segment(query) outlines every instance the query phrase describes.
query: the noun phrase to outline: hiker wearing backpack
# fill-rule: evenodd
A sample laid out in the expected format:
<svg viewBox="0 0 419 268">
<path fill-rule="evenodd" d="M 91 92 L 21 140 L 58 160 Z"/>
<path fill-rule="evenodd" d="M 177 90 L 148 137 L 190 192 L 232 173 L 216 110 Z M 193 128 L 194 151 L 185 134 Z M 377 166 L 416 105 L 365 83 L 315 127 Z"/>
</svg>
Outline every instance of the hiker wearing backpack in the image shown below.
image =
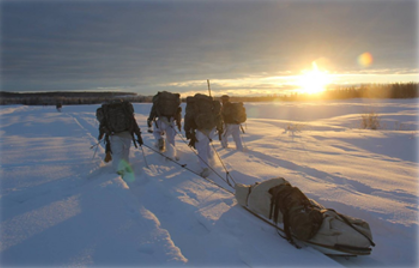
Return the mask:
<svg viewBox="0 0 419 268">
<path fill-rule="evenodd" d="M 180 106 L 181 103 L 180 94 L 163 91 L 157 93 L 153 98 L 153 104 L 149 116 L 147 120 L 148 130 L 149 133 L 153 133 L 154 136 L 157 141 L 157 146 L 160 152 L 164 152 L 166 149 L 166 145 L 168 142 L 172 147 L 173 153 L 176 157 L 175 144 L 175 137 L 177 132 L 174 125 L 176 125 L 180 132 L 181 130 L 181 114 L 182 110 Z M 165 135 L 166 136 L 166 140 L 162 137 Z M 151 129 L 153 125 L 153 130 Z"/>
<path fill-rule="evenodd" d="M 129 157 L 131 142 L 132 140 L 136 148 L 137 146 L 137 141 L 141 146 L 143 143 L 141 133 L 134 116 L 134 109 L 131 103 L 123 100 L 116 100 L 103 104 L 96 112 L 96 116 L 100 124 L 99 127 L 99 142 L 105 136 L 106 149 L 105 150 L 106 154 L 104 162 L 112 161 L 112 164 L 118 174 L 122 176 L 128 173 L 132 173 L 132 168 L 129 163 Z M 135 133 L 137 139 L 133 138 Z"/>
<path fill-rule="evenodd" d="M 57 111 L 60 112 L 61 112 L 62 108 L 62 103 L 57 103 L 56 106 Z"/>
<path fill-rule="evenodd" d="M 242 102 L 236 103 L 230 103 L 228 94 L 221 97 L 222 107 L 222 112 L 223 120 L 225 124 L 225 130 L 221 137 L 221 143 L 223 148 L 227 148 L 228 144 L 228 138 L 231 134 L 236 145 L 236 149 L 242 152 L 244 148 L 243 143 L 240 133 L 241 129 L 241 123 L 245 122 L 247 118 L 245 109 Z"/>
<path fill-rule="evenodd" d="M 210 145 L 216 132 L 222 133 L 223 131 L 221 112 L 221 106 L 218 101 L 214 101 L 212 97 L 197 93 L 192 97 L 187 97 L 186 101 L 187 101 L 186 111 L 184 121 L 184 129 L 187 139 L 190 140 L 189 146 L 196 148 L 201 168 L 202 168 L 200 175 L 206 177 L 210 174 L 209 161 L 214 162 L 214 153 Z"/>
</svg>

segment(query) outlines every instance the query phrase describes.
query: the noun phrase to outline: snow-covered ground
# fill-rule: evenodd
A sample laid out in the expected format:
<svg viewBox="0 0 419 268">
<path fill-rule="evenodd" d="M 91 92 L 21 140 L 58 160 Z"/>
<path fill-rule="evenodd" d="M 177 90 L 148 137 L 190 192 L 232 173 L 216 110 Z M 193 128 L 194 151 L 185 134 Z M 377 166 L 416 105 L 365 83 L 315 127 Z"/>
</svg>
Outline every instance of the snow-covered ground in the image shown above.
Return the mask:
<svg viewBox="0 0 419 268">
<path fill-rule="evenodd" d="M 100 105 L 64 106 L 61 114 L 53 107 L 13 105 L 0 107 L 1 179 L 1 198 L 0 263 L 1 267 L 16 266 L 84 266 L 112 267 L 137 266 L 240 267 L 250 266 L 307 267 L 417 267 L 418 237 L 418 107 L 417 100 L 385 100 L 377 101 L 358 99 L 353 100 L 307 103 L 247 103 L 248 121 L 244 124 L 246 152 L 237 152 L 232 141 L 229 148 L 222 149 L 217 139 L 212 143 L 236 182 L 248 184 L 281 176 L 297 186 L 311 198 L 344 214 L 364 219 L 370 224 L 376 245 L 371 255 L 354 258 L 329 257 L 311 248 L 297 249 L 280 237 L 272 227 L 264 223 L 237 205 L 234 196 L 164 158 L 147 148 L 143 148 L 148 167 L 146 165 L 142 151 L 133 147 L 130 155 L 135 175 L 124 180 L 114 174 L 109 164 L 103 162 L 104 148 L 102 143 L 96 154 L 90 147 L 97 142 L 98 130 L 95 111 Z M 154 143 L 153 135 L 145 132 L 150 104 L 134 104 L 137 121 L 142 129 L 144 142 L 151 147 Z M 179 162 L 198 172 L 198 160 L 193 151 L 177 136 Z M 359 129 L 362 114 L 371 112 L 378 113 L 383 130 Z M 230 190 L 229 186 L 213 173 L 210 178 Z M 215 169 L 223 178 L 225 174 L 223 166 L 217 162 Z"/>
</svg>

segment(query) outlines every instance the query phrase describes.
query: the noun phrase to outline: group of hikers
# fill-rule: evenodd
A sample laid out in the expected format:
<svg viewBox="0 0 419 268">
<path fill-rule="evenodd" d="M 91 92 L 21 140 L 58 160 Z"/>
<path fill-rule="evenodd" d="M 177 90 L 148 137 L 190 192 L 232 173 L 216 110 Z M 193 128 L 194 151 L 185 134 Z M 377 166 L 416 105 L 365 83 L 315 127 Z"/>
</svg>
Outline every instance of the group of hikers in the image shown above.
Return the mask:
<svg viewBox="0 0 419 268">
<path fill-rule="evenodd" d="M 265 221 L 269 219 L 284 235 L 278 233 L 296 247 L 301 247 L 293 240 L 305 241 L 323 250 L 326 254 L 363 255 L 370 254 L 370 247 L 375 245 L 372 239 L 372 234 L 368 223 L 363 220 L 343 215 L 331 209 L 327 209 L 308 197 L 298 188 L 292 185 L 282 177 L 279 177 L 249 185 L 235 183 L 235 196 L 238 203 L 251 213 Z M 241 102 L 236 103 L 230 102 L 229 96 L 224 95 L 220 98 L 221 102 L 203 94 L 197 94 L 186 98 L 186 105 L 183 129 L 190 146 L 196 149 L 201 169 L 199 175 L 205 178 L 209 176 L 214 159 L 214 152 L 210 145 L 217 132 L 223 148 L 227 148 L 229 135 L 233 137 L 237 150 L 243 151 L 243 143 L 240 132 L 242 123 L 247 119 L 245 108 Z M 105 162 L 111 162 L 117 173 L 123 177 L 133 173 L 129 160 L 131 140 L 137 148 L 137 143 L 152 148 L 143 143 L 140 129 L 135 119 L 133 105 L 129 102 L 121 100 L 116 100 L 104 104 L 95 112 L 99 123 L 99 142 L 104 139 L 106 146 Z M 147 122 L 148 132 L 153 134 L 156 140 L 155 151 L 167 155 L 170 147 L 176 161 L 175 138 L 177 134 L 182 135 L 182 111 L 180 94 L 163 91 L 157 93 L 153 98 L 153 104 Z M 283 223 L 283 229 L 278 227 L 277 223 Z"/>
<path fill-rule="evenodd" d="M 201 169 L 199 174 L 204 177 L 210 176 L 210 166 L 214 159 L 214 152 L 211 148 L 210 144 L 217 132 L 223 149 L 228 147 L 228 139 L 231 135 L 238 151 L 243 151 L 244 147 L 240 131 L 244 131 L 241 125 L 247 118 L 245 109 L 242 102 L 232 103 L 228 95 L 224 95 L 220 98 L 221 102 L 210 96 L 199 93 L 186 98 L 186 106 L 183 127 L 188 145 L 196 149 Z M 134 108 L 130 102 L 118 99 L 104 104 L 96 110 L 96 116 L 99 122 L 99 143 L 103 138 L 106 146 L 105 151 L 106 155 L 104 161 L 108 162 L 112 161 L 113 166 L 118 174 L 123 176 L 127 173 L 132 173 L 132 168 L 129 163 L 131 140 L 137 148 L 137 142 L 141 147 L 143 143 L 140 129 L 134 116 Z M 180 94 L 163 91 L 157 93 L 153 98 L 153 104 L 147 122 L 148 132 L 153 134 L 156 140 L 156 149 L 161 153 L 165 153 L 169 147 L 173 157 L 178 160 L 175 144 L 175 138 L 177 134 L 182 135 L 182 111 Z"/>
</svg>

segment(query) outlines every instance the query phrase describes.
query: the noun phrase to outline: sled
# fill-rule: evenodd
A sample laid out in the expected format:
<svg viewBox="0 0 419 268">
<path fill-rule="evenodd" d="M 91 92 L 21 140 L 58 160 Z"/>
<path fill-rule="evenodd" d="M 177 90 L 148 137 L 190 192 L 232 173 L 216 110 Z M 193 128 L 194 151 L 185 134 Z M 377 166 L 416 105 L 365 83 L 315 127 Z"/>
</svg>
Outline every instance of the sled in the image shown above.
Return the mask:
<svg viewBox="0 0 419 268">
<path fill-rule="evenodd" d="M 376 246 L 372 240 L 372 234 L 368 224 L 365 220 L 341 214 L 332 209 L 326 208 L 312 199 L 310 199 L 301 192 L 294 191 L 296 187 L 292 187 L 290 183 L 281 177 L 277 177 L 250 185 L 236 183 L 234 194 L 239 205 L 256 217 L 262 220 L 277 229 L 279 235 L 298 248 L 302 246 L 309 246 L 327 255 L 340 256 L 348 256 L 369 255 L 371 252 L 371 247 Z M 295 222 L 288 225 L 288 232 L 286 229 L 285 223 L 285 218 L 281 211 L 274 213 L 274 203 L 279 201 L 294 207 L 293 213 L 298 216 L 305 213 L 306 216 L 315 209 L 321 213 L 322 220 L 321 226 L 310 230 L 310 228 L 318 224 L 318 217 L 311 221 L 311 218 L 297 217 Z M 291 231 L 292 224 L 297 224 L 295 229 Z M 313 210 L 306 209 L 305 206 L 311 206 Z M 302 194 L 292 195 L 293 191 Z M 303 207 L 298 201 L 305 202 Z"/>
<path fill-rule="evenodd" d="M 302 245 L 309 246 L 317 250 L 326 255 L 332 256 L 355 257 L 361 255 L 370 255 L 371 251 L 372 251 L 371 247 L 365 248 L 361 248 L 335 244 L 334 246 L 326 245 L 318 243 L 307 241 L 299 241 L 294 235 L 293 239 L 298 243 L 296 244 Z M 258 218 L 271 226 L 282 233 L 285 233 L 284 229 L 274 223 L 270 220 L 252 211 L 248 207 L 240 206 L 245 210 Z"/>
</svg>

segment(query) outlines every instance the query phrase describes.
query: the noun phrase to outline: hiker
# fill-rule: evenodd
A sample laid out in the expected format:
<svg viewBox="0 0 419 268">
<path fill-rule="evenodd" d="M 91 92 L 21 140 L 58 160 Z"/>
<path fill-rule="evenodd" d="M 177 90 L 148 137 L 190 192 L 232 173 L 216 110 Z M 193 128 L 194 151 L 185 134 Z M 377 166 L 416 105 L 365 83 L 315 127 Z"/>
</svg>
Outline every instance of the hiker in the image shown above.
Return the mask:
<svg viewBox="0 0 419 268">
<path fill-rule="evenodd" d="M 182 109 L 180 106 L 181 102 L 180 98 L 180 94 L 163 91 L 157 93 L 153 98 L 153 103 L 147 122 L 148 128 L 148 132 L 153 134 L 157 142 L 157 146 L 160 152 L 166 151 L 166 143 L 171 145 L 174 156 L 176 157 L 175 140 L 176 133 L 175 124 L 180 132 L 181 130 L 181 115 Z M 166 136 L 166 140 L 162 137 L 165 135 Z M 153 126 L 153 129 L 150 128 Z"/>
<path fill-rule="evenodd" d="M 116 173 L 122 176 L 133 172 L 129 162 L 129 157 L 131 142 L 132 140 L 136 148 L 137 146 L 136 141 L 141 145 L 143 144 L 141 133 L 134 116 L 134 109 L 131 103 L 123 100 L 115 100 L 104 104 L 96 110 L 96 115 L 99 122 L 99 135 L 98 140 L 100 141 L 104 136 L 106 147 L 105 149 L 106 155 L 104 160 L 106 163 L 111 161 Z M 133 138 L 135 133 L 137 139 Z"/>
<path fill-rule="evenodd" d="M 236 149 L 239 151 L 244 151 L 243 143 L 240 132 L 241 130 L 241 123 L 245 122 L 247 118 L 245 109 L 242 102 L 236 103 L 232 103 L 228 100 L 230 99 L 228 95 L 221 96 L 222 108 L 222 112 L 223 120 L 225 124 L 225 130 L 221 137 L 221 143 L 223 148 L 228 148 L 228 138 L 231 134 L 236 145 Z"/>
<path fill-rule="evenodd" d="M 57 103 L 56 106 L 57 111 L 60 112 L 61 112 L 62 108 L 62 104 L 61 103 Z"/>
<path fill-rule="evenodd" d="M 188 145 L 197 149 L 201 170 L 200 174 L 203 178 L 209 176 L 210 172 L 210 165 L 209 161 L 214 162 L 214 153 L 210 145 L 216 132 L 223 133 L 222 127 L 221 106 L 218 101 L 214 101 L 212 97 L 197 93 L 192 97 L 187 97 L 187 103 L 184 124 L 184 130 L 186 134 L 186 138 L 191 141 Z"/>
</svg>

